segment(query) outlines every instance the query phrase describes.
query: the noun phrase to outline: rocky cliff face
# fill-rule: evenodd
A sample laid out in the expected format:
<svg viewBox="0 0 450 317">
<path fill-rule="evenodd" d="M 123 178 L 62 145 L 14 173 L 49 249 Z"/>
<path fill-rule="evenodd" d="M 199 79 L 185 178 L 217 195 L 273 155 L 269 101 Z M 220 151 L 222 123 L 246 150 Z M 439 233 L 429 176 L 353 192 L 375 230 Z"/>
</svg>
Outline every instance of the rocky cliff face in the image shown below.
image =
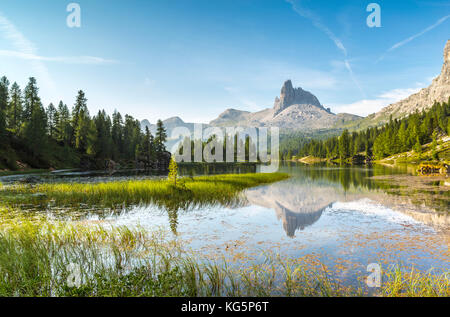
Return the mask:
<svg viewBox="0 0 450 317">
<path fill-rule="evenodd" d="M 420 111 L 431 108 L 435 102 L 445 102 L 449 100 L 450 96 L 450 40 L 448 40 L 444 49 L 444 63 L 440 75 L 434 79 L 430 86 L 397 103 L 390 105 L 373 115 L 369 116 L 373 120 L 378 120 L 387 121 L 391 114 L 395 118 L 400 118 L 409 115 L 417 110 Z"/>
<path fill-rule="evenodd" d="M 269 127 L 273 126 L 281 129 L 296 130 L 317 130 L 331 127 L 338 123 L 346 122 L 358 119 L 361 117 L 345 114 L 335 115 L 323 107 L 316 96 L 311 93 L 300 88 L 294 88 L 290 79 L 283 84 L 281 91 L 280 96 L 275 98 L 274 107 L 257 112 L 252 113 L 233 109 L 229 109 L 224 112 L 216 119 L 210 122 L 210 126 L 232 126 L 255 127 Z"/>
<path fill-rule="evenodd" d="M 287 80 L 284 84 L 281 90 L 280 98 L 276 97 L 274 105 L 274 117 L 280 113 L 287 108 L 295 104 L 300 105 L 311 105 L 315 106 L 319 108 L 323 108 L 316 96 L 307 91 L 306 91 L 301 88 L 295 88 L 294 90 L 291 80 Z"/>
</svg>

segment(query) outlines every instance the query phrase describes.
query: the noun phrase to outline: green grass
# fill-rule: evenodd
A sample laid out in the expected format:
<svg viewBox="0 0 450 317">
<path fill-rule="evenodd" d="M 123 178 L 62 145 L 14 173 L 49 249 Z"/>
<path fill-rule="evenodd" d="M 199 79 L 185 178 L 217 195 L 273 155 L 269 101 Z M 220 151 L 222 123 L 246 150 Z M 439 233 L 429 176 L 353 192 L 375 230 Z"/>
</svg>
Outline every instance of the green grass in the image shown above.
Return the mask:
<svg viewBox="0 0 450 317">
<path fill-rule="evenodd" d="M 34 186 L 24 185 L 18 185 L 0 188 L 0 196 L 6 202 L 13 204 L 27 203 L 40 204 L 46 204 L 50 201 L 57 205 L 63 205 L 84 204 L 111 207 L 121 205 L 144 204 L 155 204 L 170 210 L 212 204 L 231 204 L 239 198 L 239 193 L 244 189 L 283 180 L 289 177 L 287 174 L 279 173 L 271 174 L 250 174 L 206 176 L 191 178 L 184 178 L 177 181 L 179 185 L 175 186 L 167 180 L 153 180 L 119 181 L 100 183 L 83 184 L 79 183 L 71 183 L 39 184 Z"/>
<path fill-rule="evenodd" d="M 212 262 L 200 256 L 186 252 L 178 242 L 166 238 L 163 230 L 150 234 L 140 229 L 92 227 L 88 228 L 81 225 L 47 221 L 42 219 L 31 220 L 17 215 L 12 210 L 2 210 L 1 215 L 0 238 L 0 296 L 165 296 L 358 296 L 370 294 L 361 288 L 344 287 L 339 280 L 334 278 L 322 263 L 313 264 L 303 259 L 294 260 L 268 254 L 265 262 L 244 267 L 230 268 L 226 261 Z M 417 272 L 408 273 L 402 268 L 384 272 L 384 284 L 372 296 L 450 296 L 448 276 Z M 75 276 L 79 276 L 79 285 L 70 284 Z"/>
</svg>

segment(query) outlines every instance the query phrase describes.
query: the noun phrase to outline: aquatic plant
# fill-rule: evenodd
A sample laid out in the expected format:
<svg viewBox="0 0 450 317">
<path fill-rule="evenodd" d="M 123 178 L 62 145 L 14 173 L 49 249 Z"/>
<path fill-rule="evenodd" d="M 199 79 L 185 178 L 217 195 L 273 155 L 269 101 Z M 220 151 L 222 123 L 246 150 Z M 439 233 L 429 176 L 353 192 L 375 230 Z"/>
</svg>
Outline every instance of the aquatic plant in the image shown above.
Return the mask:
<svg viewBox="0 0 450 317">
<path fill-rule="evenodd" d="M 408 273 L 404 267 L 384 272 L 382 288 L 370 295 L 361 288 L 345 287 L 322 263 L 313 264 L 303 259 L 293 259 L 268 254 L 265 262 L 245 267 L 231 268 L 225 260 L 213 262 L 184 250 L 179 242 L 168 239 L 163 230 L 149 233 L 141 229 L 131 230 L 127 228 L 87 227 L 83 225 L 48 221 L 41 218 L 32 220 L 16 215 L 13 210 L 0 210 L 0 296 L 359 296 L 364 295 L 387 296 L 449 296 L 450 287 L 447 275 L 416 271 Z"/>
<path fill-rule="evenodd" d="M 212 204 L 218 204 L 229 205 L 235 203 L 238 199 L 239 193 L 244 189 L 278 181 L 288 178 L 288 174 L 278 173 L 271 174 L 239 174 L 193 177 L 195 178 L 183 178 L 179 180 L 179 186 L 175 186 L 172 181 L 159 179 L 141 180 L 115 181 L 100 183 L 48 183 L 31 186 L 27 185 L 17 185 L 6 188 L 0 189 L 0 195 L 4 201 L 14 205 L 26 203 L 47 205 L 51 200 L 55 205 L 68 205 L 85 204 L 112 207 L 121 206 L 155 204 L 168 210 L 187 209 L 191 207 Z"/>
</svg>

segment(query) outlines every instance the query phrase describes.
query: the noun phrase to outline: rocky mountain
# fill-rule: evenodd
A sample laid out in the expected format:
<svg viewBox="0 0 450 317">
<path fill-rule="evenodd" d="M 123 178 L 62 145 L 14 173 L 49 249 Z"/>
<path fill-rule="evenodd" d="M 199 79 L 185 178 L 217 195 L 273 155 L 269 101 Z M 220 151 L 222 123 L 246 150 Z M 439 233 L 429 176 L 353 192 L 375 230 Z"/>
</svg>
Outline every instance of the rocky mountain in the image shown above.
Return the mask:
<svg viewBox="0 0 450 317">
<path fill-rule="evenodd" d="M 177 127 L 185 127 L 192 131 L 194 127 L 194 123 L 188 123 L 184 122 L 181 118 L 177 117 L 173 117 L 162 121 L 166 130 L 168 133 L 168 137 L 170 138 L 172 130 Z M 156 123 L 154 124 L 150 123 L 147 119 L 141 121 L 141 126 L 143 130 L 148 126 L 152 134 L 155 135 L 156 129 Z"/>
<path fill-rule="evenodd" d="M 214 120 L 210 122 L 208 126 L 226 127 L 230 126 L 255 127 L 278 127 L 283 131 L 314 131 L 330 129 L 336 129 L 344 127 L 357 130 L 387 122 L 390 116 L 394 118 L 399 118 L 409 115 L 417 110 L 421 111 L 432 107 L 433 103 L 447 101 L 450 97 L 450 40 L 448 40 L 444 49 L 444 61 L 441 73 L 429 86 L 401 101 L 390 105 L 380 111 L 365 118 L 350 114 L 335 114 L 323 106 L 315 95 L 302 89 L 293 87 L 291 80 L 287 80 L 281 89 L 280 96 L 275 98 L 274 106 L 257 112 L 251 112 L 234 109 L 227 109 Z M 177 116 L 163 121 L 169 135 L 173 128 L 180 126 L 193 130 L 194 123 L 186 123 Z M 149 126 L 153 134 L 157 127 L 146 120 L 142 120 L 142 127 Z"/>
<path fill-rule="evenodd" d="M 367 117 L 367 120 L 369 120 L 381 123 L 387 121 L 392 114 L 392 118 L 400 118 L 409 115 L 417 110 L 420 111 L 431 108 L 435 102 L 445 102 L 449 100 L 450 96 L 450 40 L 448 40 L 444 49 L 444 61 L 440 75 L 433 80 L 430 86 L 421 90 L 417 93 L 412 95 L 405 99 L 390 105 L 378 112 Z"/>
<path fill-rule="evenodd" d="M 281 90 L 280 97 L 275 97 L 274 107 L 257 112 L 250 112 L 233 109 L 229 109 L 224 112 L 216 119 L 210 122 L 210 126 L 232 126 L 255 127 L 269 127 L 276 126 L 283 130 L 317 130 L 331 127 L 337 124 L 360 119 L 359 116 L 347 114 L 335 114 L 331 112 L 329 108 L 327 109 L 319 102 L 318 98 L 311 93 L 300 88 L 294 88 L 292 84 L 291 80 L 287 80 L 284 84 Z"/>
</svg>

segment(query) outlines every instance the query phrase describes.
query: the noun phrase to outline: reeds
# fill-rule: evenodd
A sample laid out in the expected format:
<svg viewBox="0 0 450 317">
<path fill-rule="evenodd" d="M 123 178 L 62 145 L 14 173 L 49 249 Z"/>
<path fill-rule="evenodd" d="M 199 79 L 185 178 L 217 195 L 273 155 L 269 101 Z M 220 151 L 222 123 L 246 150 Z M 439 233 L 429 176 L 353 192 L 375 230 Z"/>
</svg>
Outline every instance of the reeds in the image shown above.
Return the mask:
<svg viewBox="0 0 450 317">
<path fill-rule="evenodd" d="M 45 204 L 51 201 L 58 205 L 65 205 L 84 204 L 111 207 L 120 205 L 147 204 L 155 204 L 170 210 L 183 209 L 210 204 L 232 204 L 238 200 L 239 193 L 244 189 L 289 178 L 287 174 L 279 173 L 271 174 L 249 174 L 206 176 L 180 179 L 177 186 L 166 180 L 145 180 L 117 181 L 101 183 L 49 183 L 32 186 L 24 185 L 18 185 L 0 188 L 0 194 L 3 200 L 16 205 L 22 203 Z"/>
<path fill-rule="evenodd" d="M 224 260 L 213 262 L 183 249 L 179 242 L 169 239 L 164 231 L 157 231 L 151 234 L 141 229 L 95 227 L 87 228 L 81 225 L 47 221 L 42 219 L 30 220 L 19 215 L 15 218 L 7 217 L 12 211 L 3 211 L 0 215 L 0 296 L 359 296 L 368 294 L 362 288 L 344 287 L 321 262 L 314 265 L 303 259 L 290 259 L 268 254 L 264 262 L 243 267 L 232 267 Z M 446 274 L 423 273 L 415 270 L 408 273 L 404 268 L 399 268 L 384 272 L 382 287 L 370 295 L 381 296 L 449 296 L 449 280 Z M 73 285 L 73 278 L 78 279 L 79 284 Z"/>
</svg>

